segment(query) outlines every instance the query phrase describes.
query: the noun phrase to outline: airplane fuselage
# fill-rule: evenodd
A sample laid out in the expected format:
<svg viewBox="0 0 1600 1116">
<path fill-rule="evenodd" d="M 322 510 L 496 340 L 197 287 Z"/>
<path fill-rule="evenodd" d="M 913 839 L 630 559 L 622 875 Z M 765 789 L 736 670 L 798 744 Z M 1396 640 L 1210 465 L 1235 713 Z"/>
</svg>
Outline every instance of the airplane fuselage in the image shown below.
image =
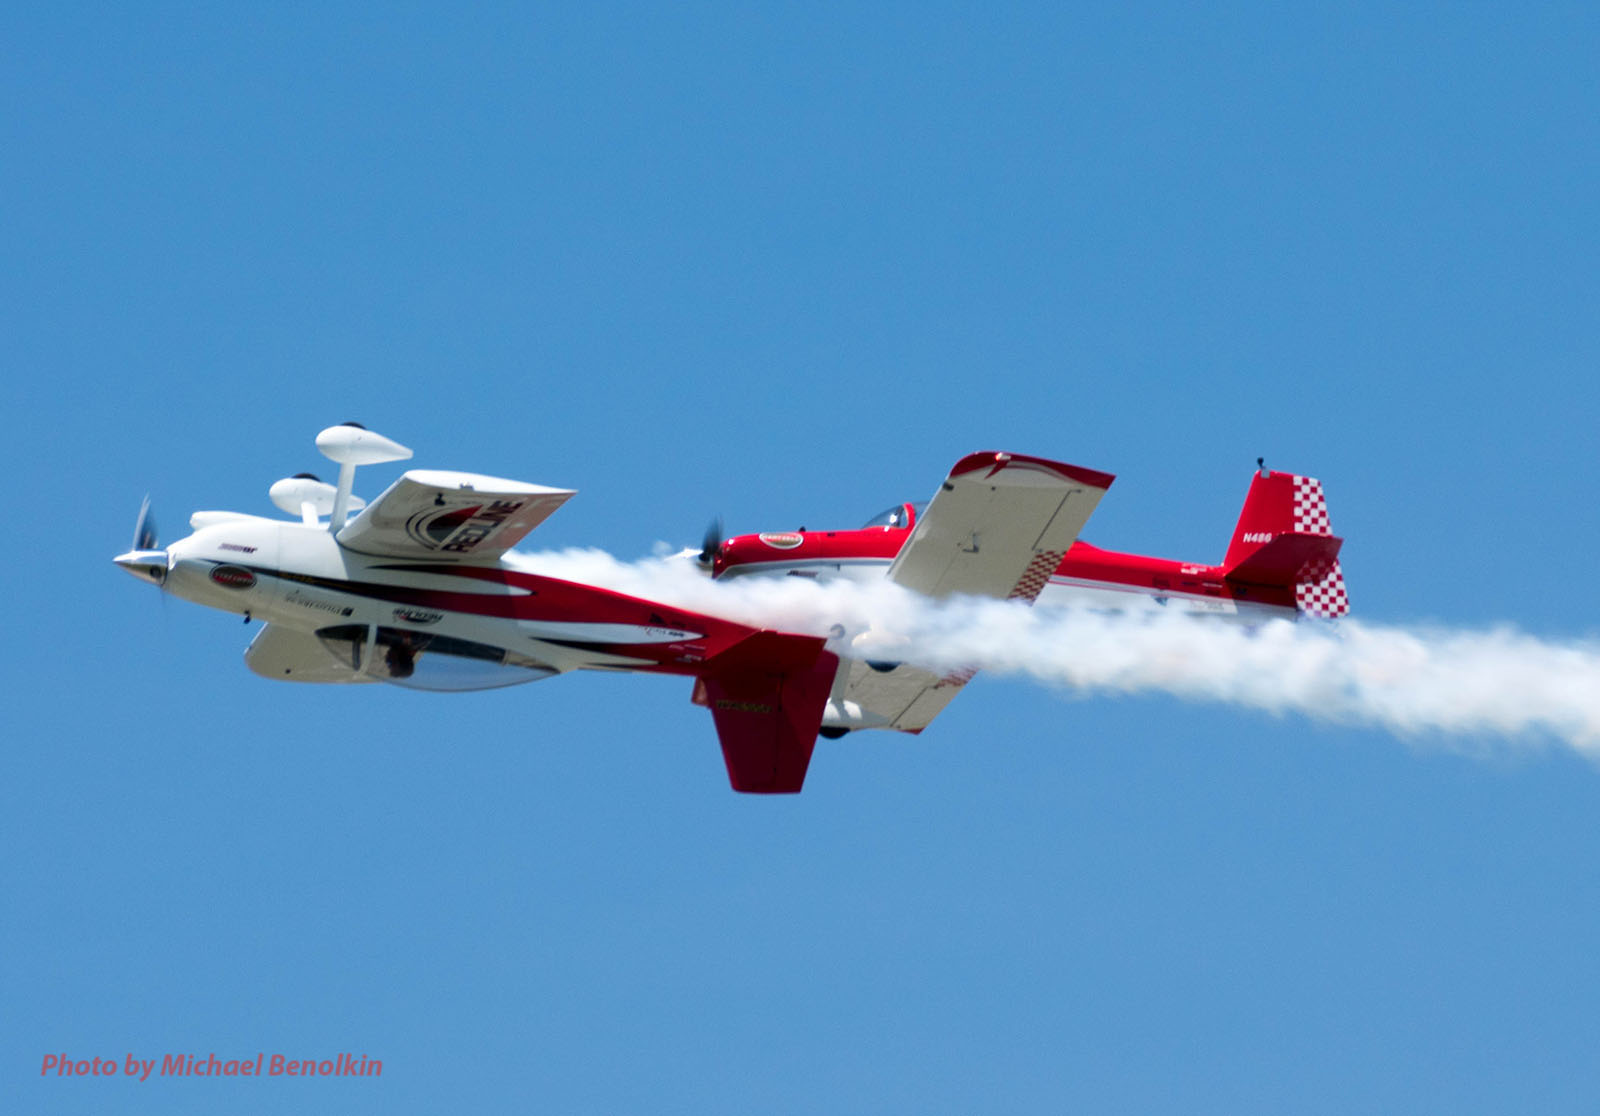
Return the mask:
<svg viewBox="0 0 1600 1116">
<path fill-rule="evenodd" d="M 1119 611 L 1167 610 L 1256 621 L 1273 618 L 1294 619 L 1298 616 L 1292 588 L 1239 584 L 1225 579 L 1225 568 L 1112 551 L 1076 540 L 1053 569 L 1043 572 L 1044 580 L 1035 603 L 1047 607 L 1077 607 Z M 830 531 L 771 532 L 730 537 L 721 544 L 712 572 L 720 579 L 754 576 L 791 576 L 869 581 L 883 578 L 914 529 L 917 506 L 903 505 L 902 526 Z"/>
<path fill-rule="evenodd" d="M 339 545 L 327 527 L 220 513 L 200 513 L 195 533 L 166 547 L 164 572 L 157 569 L 154 551 L 146 578 L 184 599 L 321 639 L 336 658 L 347 651 L 354 674 L 423 685 L 427 679 L 394 673 L 427 654 L 479 661 L 484 679 L 493 658 L 512 670 L 500 685 L 582 668 L 694 674 L 701 663 L 753 633 L 747 626 L 590 586 L 528 572 L 505 564 L 469 564 L 362 555 Z M 388 670 L 374 656 L 399 647 Z"/>
</svg>

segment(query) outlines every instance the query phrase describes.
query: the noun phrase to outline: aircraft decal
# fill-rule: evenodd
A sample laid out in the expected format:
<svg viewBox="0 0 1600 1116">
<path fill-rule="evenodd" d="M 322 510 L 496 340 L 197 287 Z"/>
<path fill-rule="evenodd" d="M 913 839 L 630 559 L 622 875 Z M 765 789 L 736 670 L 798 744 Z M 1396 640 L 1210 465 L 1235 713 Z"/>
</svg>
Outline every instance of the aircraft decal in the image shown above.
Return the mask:
<svg viewBox="0 0 1600 1116">
<path fill-rule="evenodd" d="M 1349 609 L 1348 597 L 1339 563 L 1336 559 L 1331 562 L 1314 562 L 1299 576 L 1303 579 L 1296 584 L 1295 599 L 1300 609 L 1306 613 L 1322 619 L 1332 619 L 1346 614 Z"/>
<path fill-rule="evenodd" d="M 406 522 L 406 533 L 412 540 L 429 549 L 453 553 L 468 553 L 494 534 L 507 520 L 524 506 L 525 500 L 497 500 L 487 504 L 431 509 L 413 516 Z"/>
<path fill-rule="evenodd" d="M 255 574 L 249 569 L 232 565 L 217 565 L 210 572 L 210 578 L 215 583 L 228 589 L 243 590 L 253 587 L 256 582 Z"/>
<path fill-rule="evenodd" d="M 1008 599 L 1030 601 L 1035 600 L 1059 565 L 1065 553 L 1061 551 L 1045 551 L 1037 554 L 1029 564 L 1014 588 L 1010 592 Z"/>
<path fill-rule="evenodd" d="M 1293 502 L 1295 526 L 1294 531 L 1319 535 L 1331 535 L 1331 526 L 1326 502 L 1320 481 L 1309 477 L 1295 476 Z"/>
<path fill-rule="evenodd" d="M 310 609 L 344 617 L 350 617 L 353 613 L 353 608 L 338 603 L 334 600 L 323 599 L 309 596 L 297 589 L 293 588 L 283 595 L 286 602 Z"/>
<path fill-rule="evenodd" d="M 415 608 L 397 608 L 393 610 L 393 615 L 396 621 L 420 625 L 430 625 L 438 622 L 444 618 L 444 614 L 440 612 Z"/>
</svg>

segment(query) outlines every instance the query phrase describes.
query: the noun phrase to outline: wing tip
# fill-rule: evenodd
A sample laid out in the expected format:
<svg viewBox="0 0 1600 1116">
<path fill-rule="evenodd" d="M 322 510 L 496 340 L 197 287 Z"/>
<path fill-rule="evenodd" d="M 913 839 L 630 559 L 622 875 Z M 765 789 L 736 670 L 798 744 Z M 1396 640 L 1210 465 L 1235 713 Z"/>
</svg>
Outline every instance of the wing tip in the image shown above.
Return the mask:
<svg viewBox="0 0 1600 1116">
<path fill-rule="evenodd" d="M 950 471 L 950 477 L 960 476 L 986 469 L 993 475 L 1005 469 L 1022 468 L 1054 474 L 1067 480 L 1103 490 L 1109 488 L 1115 478 L 1113 474 L 1043 458 L 1001 451 L 979 451 L 963 457 Z"/>
</svg>

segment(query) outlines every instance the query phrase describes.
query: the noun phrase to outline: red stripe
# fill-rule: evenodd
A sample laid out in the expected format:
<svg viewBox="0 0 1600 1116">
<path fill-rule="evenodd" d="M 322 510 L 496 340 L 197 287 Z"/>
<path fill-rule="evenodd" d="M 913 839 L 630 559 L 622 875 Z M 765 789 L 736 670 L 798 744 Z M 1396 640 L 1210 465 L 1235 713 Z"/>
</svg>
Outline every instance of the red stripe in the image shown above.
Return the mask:
<svg viewBox="0 0 1600 1116">
<path fill-rule="evenodd" d="M 1116 477 L 1111 474 L 1033 456 L 995 451 L 984 451 L 968 455 L 957 462 L 950 472 L 951 478 L 986 469 L 996 472 L 1009 468 L 1030 468 L 1055 474 L 1064 478 L 1101 489 L 1108 489 Z"/>
</svg>

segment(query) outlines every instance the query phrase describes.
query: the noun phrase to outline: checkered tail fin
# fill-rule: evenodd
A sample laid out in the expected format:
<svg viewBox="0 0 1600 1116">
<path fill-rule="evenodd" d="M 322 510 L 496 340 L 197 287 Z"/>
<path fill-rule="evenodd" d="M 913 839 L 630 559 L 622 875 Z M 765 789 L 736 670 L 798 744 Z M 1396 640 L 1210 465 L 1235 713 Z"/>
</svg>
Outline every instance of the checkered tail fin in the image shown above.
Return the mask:
<svg viewBox="0 0 1600 1116">
<path fill-rule="evenodd" d="M 1343 540 L 1334 536 L 1321 482 L 1313 478 L 1263 470 L 1256 472 L 1223 564 L 1226 578 L 1237 583 L 1293 590 L 1295 605 L 1302 613 L 1321 618 L 1336 618 L 1349 613 L 1349 602 L 1338 557 Z"/>
</svg>

